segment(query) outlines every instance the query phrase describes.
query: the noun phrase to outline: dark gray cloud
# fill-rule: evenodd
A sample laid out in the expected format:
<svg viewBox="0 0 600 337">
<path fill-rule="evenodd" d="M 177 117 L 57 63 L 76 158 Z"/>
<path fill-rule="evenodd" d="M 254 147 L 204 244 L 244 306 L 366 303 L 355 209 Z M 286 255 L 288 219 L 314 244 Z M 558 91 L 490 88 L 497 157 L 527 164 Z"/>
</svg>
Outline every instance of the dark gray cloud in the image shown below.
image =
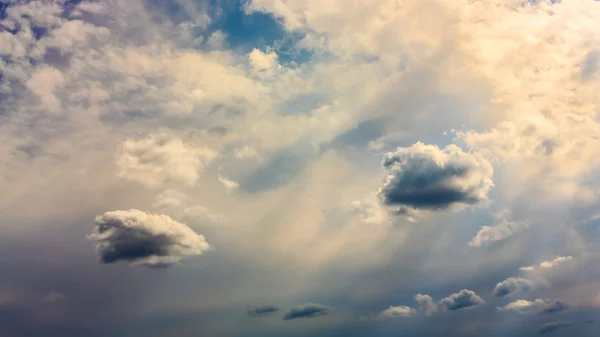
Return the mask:
<svg viewBox="0 0 600 337">
<path fill-rule="evenodd" d="M 419 142 L 409 147 L 399 148 L 394 152 L 387 153 L 383 159 L 383 166 L 389 173 L 383 186 L 378 193 L 386 205 L 401 206 L 401 209 L 423 209 L 430 210 L 447 209 L 455 205 L 473 205 L 487 199 L 487 194 L 493 183 L 491 179 L 493 172 L 491 164 L 479 156 L 466 152 L 454 145 L 450 145 L 443 149 L 433 145 L 426 145 Z"/>
<path fill-rule="evenodd" d="M 553 332 L 561 328 L 574 326 L 573 322 L 565 321 L 552 321 L 554 322 L 550 322 L 540 325 L 540 326 L 537 332 L 541 334 Z"/>
<path fill-rule="evenodd" d="M 280 309 L 280 308 L 276 306 L 270 305 L 262 305 L 264 306 L 259 306 L 248 310 L 247 312 L 248 316 L 253 317 L 269 316 L 281 310 Z"/>
<path fill-rule="evenodd" d="M 296 307 L 287 312 L 284 317 L 284 320 L 290 320 L 304 318 L 312 318 L 329 314 L 332 310 L 331 307 L 318 304 L 314 304 L 310 303 L 312 304 L 307 304 Z"/>
<path fill-rule="evenodd" d="M 493 296 L 498 297 L 503 297 L 519 292 L 523 292 L 530 291 L 536 288 L 537 286 L 536 282 L 527 279 L 521 278 L 509 278 L 497 284 L 493 291 Z"/>
<path fill-rule="evenodd" d="M 565 311 L 569 309 L 569 307 L 565 302 L 558 300 L 555 301 L 551 303 L 540 312 L 543 314 L 554 314 L 559 313 Z"/>
<path fill-rule="evenodd" d="M 469 308 L 475 307 L 481 305 L 486 302 L 474 292 L 468 289 L 464 289 L 459 292 L 442 299 L 439 303 L 442 309 L 450 311 L 454 311 Z"/>
<path fill-rule="evenodd" d="M 95 244 L 101 263 L 108 264 L 120 261 L 127 261 L 137 265 L 143 265 L 151 267 L 164 267 L 178 262 L 183 258 L 202 254 L 209 246 L 204 237 L 196 233 L 186 225 L 176 221 L 165 215 L 153 214 L 133 209 L 131 210 L 121 210 L 109 212 L 96 217 L 94 231 L 89 237 Z"/>
</svg>

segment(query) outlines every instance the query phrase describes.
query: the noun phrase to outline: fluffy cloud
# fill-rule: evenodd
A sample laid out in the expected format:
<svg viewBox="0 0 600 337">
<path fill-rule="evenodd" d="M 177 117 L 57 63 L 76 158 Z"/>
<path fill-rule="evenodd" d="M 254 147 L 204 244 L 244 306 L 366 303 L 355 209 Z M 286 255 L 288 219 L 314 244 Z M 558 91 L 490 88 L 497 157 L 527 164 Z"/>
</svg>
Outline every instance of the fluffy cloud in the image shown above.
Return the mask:
<svg viewBox="0 0 600 337">
<path fill-rule="evenodd" d="M 197 222 L 215 224 L 225 222 L 226 218 L 223 214 L 213 211 L 206 207 L 199 205 L 190 204 L 187 195 L 178 190 L 172 189 L 167 189 L 157 195 L 152 205 L 159 212 L 167 214 L 178 219 L 186 222 L 197 223 Z"/>
<path fill-rule="evenodd" d="M 249 61 L 251 66 L 253 70 L 257 71 L 261 71 L 269 69 L 277 65 L 277 61 L 278 55 L 274 52 L 264 53 L 259 50 L 255 48 L 248 55 Z"/>
<path fill-rule="evenodd" d="M 554 322 L 549 322 L 541 325 L 538 329 L 538 333 L 542 334 L 546 333 L 550 333 L 562 328 L 566 327 L 570 327 L 574 325 L 574 323 L 573 322 L 565 321 L 552 321 Z"/>
<path fill-rule="evenodd" d="M 167 266 L 178 262 L 183 258 L 200 255 L 209 249 L 209 245 L 203 236 L 196 233 L 186 225 L 176 221 L 165 215 L 153 214 L 133 209 L 112 211 L 96 217 L 94 231 L 88 238 L 94 242 L 100 258 L 100 262 L 106 264 L 122 261 L 126 261 L 136 265 L 155 267 Z"/>
<path fill-rule="evenodd" d="M 420 310 L 425 312 L 426 315 L 429 316 L 434 314 L 438 312 L 438 309 L 431 296 L 428 295 L 418 294 L 414 297 L 416 302 L 420 305 Z"/>
<path fill-rule="evenodd" d="M 185 143 L 177 137 L 171 137 L 165 134 L 160 133 L 149 136 L 144 139 L 132 139 L 124 141 L 121 145 L 119 156 L 117 163 L 119 169 L 118 176 L 130 180 L 154 187 L 158 186 L 166 182 L 178 182 L 190 186 L 194 186 L 199 176 L 199 172 L 217 156 L 216 152 L 210 149 L 202 147 L 195 147 Z"/>
<path fill-rule="evenodd" d="M 413 308 L 405 306 L 390 306 L 389 308 L 381 312 L 378 317 L 381 319 L 395 318 L 400 317 L 412 317 L 416 315 L 417 311 Z"/>
<path fill-rule="evenodd" d="M 473 308 L 480 305 L 485 304 L 485 301 L 474 292 L 468 289 L 464 289 L 460 291 L 440 300 L 439 304 L 442 309 L 446 311 L 453 311 L 471 308 Z"/>
<path fill-rule="evenodd" d="M 475 247 L 480 247 L 491 242 L 500 241 L 505 240 L 530 226 L 525 222 L 515 221 L 511 220 L 510 211 L 504 210 L 495 214 L 495 217 L 498 221 L 498 223 L 490 226 L 483 226 L 469 243 L 470 246 Z"/>
<path fill-rule="evenodd" d="M 326 315 L 333 311 L 331 307 L 318 304 L 306 304 L 304 305 L 298 306 L 294 308 L 287 312 L 284 316 L 284 320 L 289 320 L 307 318 L 312 318 Z"/>
<path fill-rule="evenodd" d="M 273 314 L 281 310 L 279 307 L 271 305 L 262 305 L 264 306 L 260 306 L 247 310 L 247 315 L 251 317 L 257 317 L 268 316 Z"/>
<path fill-rule="evenodd" d="M 384 203 L 393 206 L 400 206 L 401 210 L 408 209 L 418 209 L 431 210 L 448 209 L 457 205 L 474 205 L 486 200 L 489 189 L 493 186 L 492 178 L 493 172 L 491 164 L 486 160 L 474 154 L 466 153 L 456 145 L 449 145 L 445 148 L 441 149 L 434 145 L 426 145 L 419 142 L 410 147 L 402 148 L 397 148 L 395 152 L 390 152 L 385 155 L 383 161 L 383 166 L 389 173 L 379 193 Z"/>
<path fill-rule="evenodd" d="M 509 278 L 497 284 L 493 291 L 493 295 L 496 297 L 503 297 L 517 293 L 529 291 L 534 290 L 538 286 L 536 282 L 527 279 L 521 278 Z"/>
</svg>

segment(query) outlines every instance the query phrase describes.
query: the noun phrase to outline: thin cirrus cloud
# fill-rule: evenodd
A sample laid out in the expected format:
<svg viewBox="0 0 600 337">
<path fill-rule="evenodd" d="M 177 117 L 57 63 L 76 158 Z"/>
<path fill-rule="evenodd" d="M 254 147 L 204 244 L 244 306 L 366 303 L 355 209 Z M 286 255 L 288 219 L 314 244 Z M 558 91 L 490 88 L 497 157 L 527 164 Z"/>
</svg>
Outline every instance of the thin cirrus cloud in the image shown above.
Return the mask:
<svg viewBox="0 0 600 337">
<path fill-rule="evenodd" d="M 169 216 L 144 212 L 139 210 L 132 209 L 107 212 L 96 217 L 94 232 L 88 236 L 96 247 L 101 263 L 109 264 L 121 261 L 129 262 L 133 265 L 140 265 L 150 267 L 166 267 L 177 263 L 184 258 L 200 255 L 209 249 L 209 245 L 203 236 L 196 233 L 186 225 L 170 218 Z"/>
</svg>

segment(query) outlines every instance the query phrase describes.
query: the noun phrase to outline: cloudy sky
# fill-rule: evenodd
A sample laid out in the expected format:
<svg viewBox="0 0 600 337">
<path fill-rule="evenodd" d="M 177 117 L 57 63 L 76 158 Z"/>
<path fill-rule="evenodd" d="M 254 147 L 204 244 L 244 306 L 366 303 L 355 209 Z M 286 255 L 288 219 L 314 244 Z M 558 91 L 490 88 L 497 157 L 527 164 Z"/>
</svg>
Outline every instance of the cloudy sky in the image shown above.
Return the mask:
<svg viewBox="0 0 600 337">
<path fill-rule="evenodd" d="M 312 336 L 316 337 L 417 336 L 447 337 L 516 336 L 598 336 L 600 305 L 600 54 L 600 1 L 588 0 L 220 0 L 36 1 L 2 0 L 0 8 L 0 335 L 8 337 L 179 337 L 196 336 L 251 337 Z"/>
</svg>

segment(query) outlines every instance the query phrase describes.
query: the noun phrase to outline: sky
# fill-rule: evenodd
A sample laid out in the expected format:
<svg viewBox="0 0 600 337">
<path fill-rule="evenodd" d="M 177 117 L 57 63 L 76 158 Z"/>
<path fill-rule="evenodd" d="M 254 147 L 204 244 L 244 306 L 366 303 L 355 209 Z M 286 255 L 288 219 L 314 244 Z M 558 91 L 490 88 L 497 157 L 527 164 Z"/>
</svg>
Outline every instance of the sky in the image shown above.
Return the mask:
<svg viewBox="0 0 600 337">
<path fill-rule="evenodd" d="M 0 5 L 0 318 L 1 337 L 185 337 L 192 336 L 239 337 L 364 337 L 597 336 L 600 308 L 600 63 L 600 1 L 588 0 L 221 0 L 35 1 L 1 0 Z"/>
</svg>

